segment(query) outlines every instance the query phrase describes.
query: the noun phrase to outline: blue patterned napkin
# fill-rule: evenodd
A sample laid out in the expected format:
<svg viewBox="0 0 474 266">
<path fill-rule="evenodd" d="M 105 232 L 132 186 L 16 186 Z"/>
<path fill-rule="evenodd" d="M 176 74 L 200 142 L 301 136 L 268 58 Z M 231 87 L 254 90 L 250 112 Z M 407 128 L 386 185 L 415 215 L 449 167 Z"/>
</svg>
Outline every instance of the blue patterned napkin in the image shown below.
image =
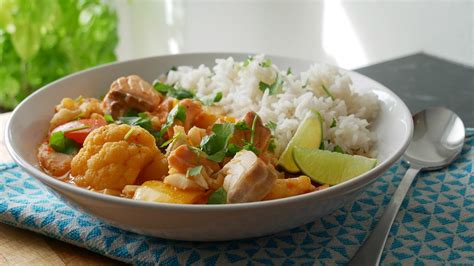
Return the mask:
<svg viewBox="0 0 474 266">
<path fill-rule="evenodd" d="M 17 164 L 0 164 L 0 222 L 37 232 L 76 245 L 124 262 L 139 264 L 149 264 L 160 263 L 167 265 L 184 264 L 204 264 L 209 265 L 235 263 L 251 265 L 298 264 L 345 264 L 361 244 L 373 227 L 389 201 L 401 178 L 407 169 L 406 165 L 397 163 L 379 179 L 353 203 L 309 224 L 270 236 L 238 241 L 213 243 L 183 242 L 153 238 L 124 231 L 105 224 L 68 206 L 49 192 L 37 181 L 21 170 Z M 474 147 L 473 129 L 469 129 L 467 133 L 468 137 L 461 156 L 445 170 L 421 173 L 416 180 L 396 219 L 382 259 L 382 264 L 414 264 L 421 265 L 435 263 L 474 264 L 474 177 L 473 173 Z"/>
</svg>

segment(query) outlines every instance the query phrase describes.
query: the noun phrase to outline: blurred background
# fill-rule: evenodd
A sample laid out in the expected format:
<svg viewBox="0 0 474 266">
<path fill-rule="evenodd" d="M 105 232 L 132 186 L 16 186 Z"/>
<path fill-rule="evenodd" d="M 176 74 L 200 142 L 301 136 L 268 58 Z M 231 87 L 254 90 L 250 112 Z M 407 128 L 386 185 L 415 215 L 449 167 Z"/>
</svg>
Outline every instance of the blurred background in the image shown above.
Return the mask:
<svg viewBox="0 0 474 266">
<path fill-rule="evenodd" d="M 97 0 L 0 0 L 0 109 L 9 111 L 26 96 L 41 86 L 70 73 L 96 65 L 114 61 L 157 55 L 196 52 L 236 52 L 261 53 L 294 57 L 330 63 L 348 69 L 352 69 L 411 54 L 423 52 L 469 66 L 474 66 L 474 1 L 401 1 L 375 0 L 371 1 L 307 0 L 123 0 L 101 1 Z"/>
</svg>

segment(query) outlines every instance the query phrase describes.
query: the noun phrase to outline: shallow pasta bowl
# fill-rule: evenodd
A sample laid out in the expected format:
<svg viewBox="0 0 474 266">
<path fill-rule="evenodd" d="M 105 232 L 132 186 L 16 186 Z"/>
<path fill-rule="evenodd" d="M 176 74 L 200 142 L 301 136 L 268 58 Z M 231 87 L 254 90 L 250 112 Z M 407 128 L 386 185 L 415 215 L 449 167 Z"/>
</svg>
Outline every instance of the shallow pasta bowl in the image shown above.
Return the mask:
<svg viewBox="0 0 474 266">
<path fill-rule="evenodd" d="M 137 74 L 150 81 L 174 66 L 186 65 L 195 66 L 202 64 L 212 66 L 216 58 L 225 58 L 231 56 L 238 60 L 244 60 L 248 54 L 202 53 L 204 54 L 188 54 L 152 57 L 110 64 L 83 71 L 66 77 L 50 84 L 31 95 L 17 107 L 7 125 L 5 137 L 8 150 L 16 162 L 26 171 L 71 205 L 114 226 L 137 233 L 171 239 L 201 241 L 241 239 L 271 234 L 310 222 L 321 216 L 328 214 L 347 203 L 352 201 L 394 163 L 404 152 L 411 138 L 413 125 L 409 110 L 399 97 L 382 85 L 358 73 L 348 72 L 356 88 L 371 90 L 378 95 L 381 102 L 381 110 L 379 116 L 373 125 L 373 129 L 378 135 L 378 165 L 368 172 L 341 184 L 319 191 L 283 199 L 252 203 L 225 205 L 187 205 L 165 204 L 138 201 L 101 194 L 62 182 L 44 173 L 37 164 L 36 151 L 38 146 L 44 138 L 56 104 L 64 97 L 76 97 L 80 95 L 88 97 L 99 97 L 105 94 L 113 80 L 121 76 Z M 312 62 L 303 60 L 273 56 L 269 56 L 277 66 L 284 68 L 291 66 L 295 74 L 308 69 Z"/>
</svg>

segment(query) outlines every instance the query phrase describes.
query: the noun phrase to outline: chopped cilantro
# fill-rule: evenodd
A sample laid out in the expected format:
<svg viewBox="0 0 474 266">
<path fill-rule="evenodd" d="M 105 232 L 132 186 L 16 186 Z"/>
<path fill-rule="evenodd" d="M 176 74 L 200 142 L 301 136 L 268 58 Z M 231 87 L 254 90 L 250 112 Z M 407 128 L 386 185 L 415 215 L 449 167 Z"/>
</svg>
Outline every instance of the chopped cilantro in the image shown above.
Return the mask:
<svg viewBox="0 0 474 266">
<path fill-rule="evenodd" d="M 81 126 L 80 126 L 73 128 L 68 129 L 63 131 L 64 133 L 78 131 L 84 129 L 90 128 L 91 127 L 87 125 L 83 125 Z"/>
<path fill-rule="evenodd" d="M 272 65 L 272 61 L 269 59 L 265 59 L 267 60 L 262 61 L 260 64 L 261 67 L 266 68 L 270 67 Z"/>
<path fill-rule="evenodd" d="M 268 146 L 268 151 L 273 152 L 275 151 L 276 146 L 275 139 L 273 138 L 271 138 Z"/>
<path fill-rule="evenodd" d="M 253 62 L 254 58 L 251 56 L 250 56 L 243 62 L 243 66 L 246 67 L 251 63 L 252 60 Z"/>
<path fill-rule="evenodd" d="M 155 90 L 163 94 L 167 94 L 169 91 L 174 90 L 174 87 L 170 85 L 163 83 L 157 80 L 156 79 L 153 83 L 153 86 Z"/>
<path fill-rule="evenodd" d="M 204 105 L 208 106 L 213 104 L 214 103 L 219 102 L 222 98 L 223 95 L 222 92 L 218 91 L 220 92 L 216 92 L 212 95 L 199 99 Z"/>
<path fill-rule="evenodd" d="M 152 126 L 151 121 L 147 114 L 145 113 L 140 113 L 136 115 L 138 116 L 126 116 L 119 118 L 119 122 L 125 124 L 127 124 L 133 126 L 139 126 L 149 131 L 153 129 Z"/>
<path fill-rule="evenodd" d="M 333 117 L 332 122 L 330 126 L 330 128 L 333 128 L 337 126 L 337 122 L 335 118 L 334 119 Z"/>
<path fill-rule="evenodd" d="M 200 156 L 203 154 L 203 151 L 196 147 L 190 145 L 186 146 L 193 152 L 197 155 Z"/>
<path fill-rule="evenodd" d="M 269 91 L 269 95 L 274 95 L 280 93 L 282 89 L 283 81 L 282 76 L 278 74 L 277 75 L 277 76 L 274 83 L 270 85 L 265 83 L 261 81 L 259 84 L 259 89 L 263 92 L 268 89 Z"/>
<path fill-rule="evenodd" d="M 235 144 L 231 143 L 228 146 L 226 154 L 226 156 L 231 157 L 235 156 L 236 153 L 242 150 L 242 148 Z"/>
<path fill-rule="evenodd" d="M 193 92 L 185 89 L 183 88 L 176 88 L 178 89 L 172 88 L 174 89 L 169 90 L 167 95 L 169 96 L 177 99 L 180 100 L 188 98 L 194 98 L 194 96 L 195 96 Z"/>
<path fill-rule="evenodd" d="M 255 114 L 254 117 L 252 124 L 251 131 L 250 143 L 253 145 L 254 143 L 254 139 L 255 133 L 256 123 L 258 119 L 259 118 L 257 114 Z"/>
<path fill-rule="evenodd" d="M 343 148 L 338 145 L 337 145 L 335 146 L 333 151 L 336 152 L 340 153 L 345 154 L 345 151 L 342 149 Z"/>
<path fill-rule="evenodd" d="M 324 84 L 321 84 L 322 88 L 327 95 L 333 100 L 335 99 L 334 97 L 326 87 Z"/>
<path fill-rule="evenodd" d="M 135 130 L 136 129 L 132 126 L 126 134 L 125 133 L 124 140 L 125 140 L 127 141 L 131 136 Z"/>
<path fill-rule="evenodd" d="M 308 87 L 309 83 L 309 79 L 308 78 L 305 82 L 305 83 L 302 87 L 303 89 L 307 87 Z"/>
<path fill-rule="evenodd" d="M 164 148 L 168 146 L 170 143 L 174 141 L 176 137 L 174 135 L 173 137 L 168 139 L 167 141 L 163 142 L 160 146 L 160 148 Z"/>
<path fill-rule="evenodd" d="M 79 145 L 74 141 L 65 137 L 64 132 L 60 131 L 59 131 L 52 133 L 49 139 L 49 143 L 50 147 L 54 149 L 57 152 L 68 154 L 73 154 L 77 153 L 79 149 Z"/>
<path fill-rule="evenodd" d="M 138 113 L 137 116 L 125 116 L 120 118 L 115 122 L 121 124 L 119 123 L 127 124 L 133 126 L 139 126 L 143 128 L 153 135 L 158 143 L 162 141 L 161 137 L 160 132 L 154 129 L 152 125 L 151 120 L 146 113 Z"/>
<path fill-rule="evenodd" d="M 109 114 L 104 114 L 104 118 L 106 122 L 110 124 L 110 123 L 114 123 L 115 121 L 111 115 Z"/>
<path fill-rule="evenodd" d="M 245 121 L 240 121 L 235 124 L 235 128 L 241 130 L 250 130 L 250 128 L 246 123 Z"/>
<path fill-rule="evenodd" d="M 226 190 L 222 187 L 215 191 L 210 195 L 208 200 L 208 204 L 225 204 L 227 201 L 227 194 Z"/>
<path fill-rule="evenodd" d="M 234 124 L 230 123 L 225 123 L 223 124 L 215 124 L 212 128 L 212 134 L 203 138 L 200 145 L 202 151 L 208 155 L 208 159 L 217 162 L 221 162 L 224 158 L 227 152 L 228 143 L 234 132 Z"/>
<path fill-rule="evenodd" d="M 131 117 L 138 116 L 139 111 L 133 108 L 131 109 L 130 109 L 122 116 L 127 117 Z"/>
<path fill-rule="evenodd" d="M 320 112 L 316 111 L 313 111 L 313 113 L 315 113 L 318 117 L 321 123 L 323 123 L 325 120 L 323 116 L 322 116 Z"/>
<path fill-rule="evenodd" d="M 208 159 L 215 162 L 221 162 L 225 157 L 227 153 L 225 150 L 220 150 L 222 151 L 219 151 L 211 155 L 208 155 L 207 158 Z"/>
<path fill-rule="evenodd" d="M 215 95 L 213 100 L 215 101 L 213 102 L 218 102 L 222 99 L 223 95 L 222 92 L 217 92 Z"/>
<path fill-rule="evenodd" d="M 177 67 L 176 66 L 172 66 L 170 70 L 171 71 L 177 71 Z"/>
<path fill-rule="evenodd" d="M 198 176 L 201 172 L 203 168 L 203 167 L 204 166 L 200 165 L 195 167 L 187 169 L 186 177 L 194 176 Z"/>
<path fill-rule="evenodd" d="M 272 122 L 274 121 L 270 121 L 264 126 L 267 127 L 269 130 L 270 128 L 271 133 L 274 134 L 275 134 L 276 127 L 277 127 L 276 123 Z"/>
<path fill-rule="evenodd" d="M 162 127 L 160 131 L 161 136 L 163 136 L 170 127 L 172 126 L 176 119 L 181 121 L 184 123 L 186 119 L 186 108 L 183 106 L 178 104 L 171 110 L 167 117 L 167 121 L 166 122 Z"/>
<path fill-rule="evenodd" d="M 160 148 L 165 148 L 167 146 L 177 138 L 180 134 L 175 134 L 174 136 L 170 138 L 166 141 L 160 145 Z"/>
<path fill-rule="evenodd" d="M 259 83 L 259 88 L 262 92 L 266 92 L 264 91 L 270 88 L 270 85 L 267 84 L 261 81 Z"/>
<path fill-rule="evenodd" d="M 260 153 L 254 144 L 254 140 L 255 134 L 256 123 L 258 119 L 259 118 L 257 114 L 255 114 L 252 124 L 251 131 L 250 141 L 245 143 L 243 147 L 242 148 L 253 152 L 257 155 Z"/>
<path fill-rule="evenodd" d="M 292 74 L 292 70 L 290 66 L 287 70 L 286 74 L 288 75 Z"/>
<path fill-rule="evenodd" d="M 242 148 L 246 150 L 254 152 L 256 155 L 260 155 L 258 154 L 260 153 L 253 143 L 249 142 L 247 142 Z"/>
<path fill-rule="evenodd" d="M 185 89 L 183 88 L 175 88 L 174 86 L 163 83 L 158 80 L 153 81 L 153 86 L 155 90 L 167 96 L 175 98 L 179 100 L 188 98 L 192 98 L 195 96 L 193 92 Z"/>
</svg>

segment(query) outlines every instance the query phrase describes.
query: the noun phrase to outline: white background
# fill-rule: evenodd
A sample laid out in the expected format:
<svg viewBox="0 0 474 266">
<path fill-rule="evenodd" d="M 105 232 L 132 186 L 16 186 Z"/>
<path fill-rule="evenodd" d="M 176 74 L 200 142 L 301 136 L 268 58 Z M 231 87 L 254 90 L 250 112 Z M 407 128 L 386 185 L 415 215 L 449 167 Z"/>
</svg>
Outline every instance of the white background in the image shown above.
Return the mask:
<svg viewBox="0 0 474 266">
<path fill-rule="evenodd" d="M 294 1 L 286 0 L 221 0 L 115 0 L 115 4 L 119 14 L 119 32 L 121 39 L 117 50 L 120 60 L 163 54 L 189 52 L 237 52 L 260 53 L 289 56 L 327 62 L 346 68 L 355 68 L 418 52 L 423 52 L 464 64 L 474 66 L 474 1 L 352 1 L 330 0 L 315 1 L 301 0 Z"/>
</svg>

